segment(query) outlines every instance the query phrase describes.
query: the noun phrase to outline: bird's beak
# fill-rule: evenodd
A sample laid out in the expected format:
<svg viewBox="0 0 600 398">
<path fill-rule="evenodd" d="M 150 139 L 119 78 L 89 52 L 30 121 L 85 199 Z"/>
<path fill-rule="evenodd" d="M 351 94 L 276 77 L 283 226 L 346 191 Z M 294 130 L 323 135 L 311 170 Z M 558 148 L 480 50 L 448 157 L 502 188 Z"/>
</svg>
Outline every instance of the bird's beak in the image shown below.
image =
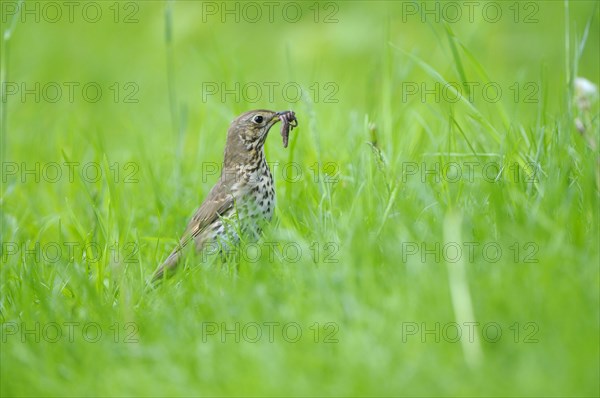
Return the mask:
<svg viewBox="0 0 600 398">
<path fill-rule="evenodd" d="M 286 114 L 290 112 L 292 112 L 288 110 L 284 110 L 286 111 L 282 111 L 276 112 L 271 120 L 275 123 L 280 120 L 281 120 L 280 118 L 281 116 Z M 278 120 L 275 120 L 276 119 Z"/>
<path fill-rule="evenodd" d="M 278 112 L 274 114 L 266 126 L 265 127 L 264 132 L 265 136 L 275 124 L 280 121 L 279 112 Z"/>
<path fill-rule="evenodd" d="M 269 128 L 276 124 L 276 123 L 280 121 L 280 115 L 284 112 L 276 112 L 273 116 L 269 124 Z"/>
</svg>

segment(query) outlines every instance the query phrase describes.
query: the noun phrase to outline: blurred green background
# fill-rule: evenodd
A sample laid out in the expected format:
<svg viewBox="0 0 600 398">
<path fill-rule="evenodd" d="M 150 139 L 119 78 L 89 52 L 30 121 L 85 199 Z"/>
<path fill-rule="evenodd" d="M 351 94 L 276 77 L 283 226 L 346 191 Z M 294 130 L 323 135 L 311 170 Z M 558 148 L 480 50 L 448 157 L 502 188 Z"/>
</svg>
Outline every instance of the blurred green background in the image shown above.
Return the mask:
<svg viewBox="0 0 600 398">
<path fill-rule="evenodd" d="M 462 2 L 347 1 L 347 2 L 98 1 L 98 2 L 1 1 L 2 152 L 0 314 L 2 323 L 0 350 L 1 396 L 33 395 L 293 395 L 599 396 L 598 154 L 599 3 L 593 1 Z M 218 177 L 213 166 L 221 164 L 227 126 L 237 114 L 257 108 L 294 110 L 301 125 L 291 133 L 290 147 L 284 150 L 277 130 L 273 131 L 265 147 L 276 177 L 277 216 L 258 246 L 258 255 L 222 262 L 189 258 L 185 269 L 156 290 L 145 289 L 145 280 L 167 254 Z M 581 76 L 594 84 L 584 93 L 575 82 Z M 282 247 L 300 248 L 299 257 L 281 250 Z M 257 245 L 243 245 L 241 251 L 256 253 Z M 443 174 L 453 164 L 459 174 Z"/>
</svg>

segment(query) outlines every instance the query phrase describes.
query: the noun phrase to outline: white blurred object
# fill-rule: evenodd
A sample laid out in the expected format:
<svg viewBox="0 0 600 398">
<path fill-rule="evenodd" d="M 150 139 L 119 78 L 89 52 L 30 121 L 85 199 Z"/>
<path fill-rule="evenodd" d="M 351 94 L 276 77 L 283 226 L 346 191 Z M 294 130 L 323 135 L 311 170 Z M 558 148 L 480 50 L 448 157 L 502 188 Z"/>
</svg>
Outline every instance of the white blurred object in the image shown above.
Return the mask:
<svg viewBox="0 0 600 398">
<path fill-rule="evenodd" d="M 582 77 L 577 77 L 575 80 L 575 87 L 577 94 L 587 96 L 594 96 L 598 94 L 598 88 L 595 84 L 588 80 Z"/>
<path fill-rule="evenodd" d="M 590 81 L 581 77 L 577 77 L 575 80 L 575 102 L 579 112 L 576 116 L 574 121 L 577 131 L 587 140 L 588 146 L 594 150 L 597 148 L 596 142 L 596 138 L 588 133 L 592 126 L 592 116 L 590 111 L 593 103 L 598 99 L 598 87 Z"/>
<path fill-rule="evenodd" d="M 590 109 L 591 103 L 597 98 L 598 94 L 598 88 L 595 84 L 588 80 L 582 77 L 577 77 L 575 80 L 575 99 L 578 107 L 581 112 L 585 111 Z"/>
</svg>

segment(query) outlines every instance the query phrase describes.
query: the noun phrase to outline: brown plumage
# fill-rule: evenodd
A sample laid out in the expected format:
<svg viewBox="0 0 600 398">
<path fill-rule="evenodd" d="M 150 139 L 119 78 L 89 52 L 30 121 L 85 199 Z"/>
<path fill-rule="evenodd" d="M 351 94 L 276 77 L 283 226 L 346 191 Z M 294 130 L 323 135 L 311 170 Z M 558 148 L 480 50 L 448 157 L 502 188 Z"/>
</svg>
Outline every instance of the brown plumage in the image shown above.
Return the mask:
<svg viewBox="0 0 600 398">
<path fill-rule="evenodd" d="M 228 131 L 221 177 L 190 221 L 178 245 L 154 273 L 152 283 L 171 273 L 179 263 L 184 248 L 193 240 L 198 251 L 205 249 L 210 244 L 218 244 L 226 249 L 239 241 L 241 235 L 253 238 L 258 238 L 263 224 L 271 220 L 275 203 L 275 196 L 273 179 L 264 154 L 264 143 L 271 127 L 281 120 L 283 142 L 286 147 L 289 129 L 298 125 L 293 111 L 276 112 L 267 110 L 253 110 L 238 116 L 231 124 Z"/>
</svg>

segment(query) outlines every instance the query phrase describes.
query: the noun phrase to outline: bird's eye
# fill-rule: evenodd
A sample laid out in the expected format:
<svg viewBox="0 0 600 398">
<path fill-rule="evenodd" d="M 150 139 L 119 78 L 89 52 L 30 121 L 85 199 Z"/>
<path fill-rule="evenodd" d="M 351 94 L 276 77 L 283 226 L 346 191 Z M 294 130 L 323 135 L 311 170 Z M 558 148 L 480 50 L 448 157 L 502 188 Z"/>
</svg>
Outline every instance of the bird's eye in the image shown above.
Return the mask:
<svg viewBox="0 0 600 398">
<path fill-rule="evenodd" d="M 263 116 L 259 115 L 258 115 L 253 118 L 253 120 L 254 122 L 259 124 L 263 122 Z"/>
</svg>

